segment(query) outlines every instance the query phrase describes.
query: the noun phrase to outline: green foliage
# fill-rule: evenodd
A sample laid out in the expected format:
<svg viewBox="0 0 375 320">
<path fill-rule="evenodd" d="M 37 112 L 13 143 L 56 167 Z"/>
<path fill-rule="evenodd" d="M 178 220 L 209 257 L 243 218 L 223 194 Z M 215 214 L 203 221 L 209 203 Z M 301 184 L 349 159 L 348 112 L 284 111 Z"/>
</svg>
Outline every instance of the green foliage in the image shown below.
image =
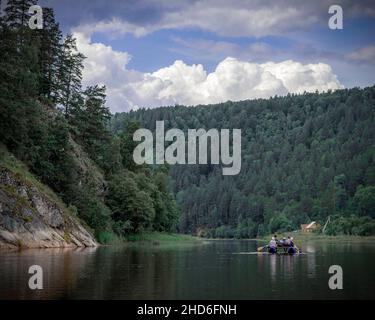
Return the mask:
<svg viewBox="0 0 375 320">
<path fill-rule="evenodd" d="M 59 63 L 57 72 L 59 81 L 57 85 L 58 89 L 56 93 L 56 101 L 63 106 L 65 117 L 69 118 L 73 112 L 76 102 L 80 100 L 81 86 L 82 75 L 84 55 L 78 52 L 75 38 L 71 35 L 67 35 L 61 47 L 59 54 Z"/>
<path fill-rule="evenodd" d="M 326 235 L 344 235 L 365 236 L 375 235 L 375 221 L 367 216 L 363 217 L 359 217 L 354 215 L 348 217 L 340 216 L 335 216 L 328 225 L 326 229 Z"/>
<path fill-rule="evenodd" d="M 115 221 L 128 221 L 129 227 L 125 225 L 121 232 L 122 234 L 126 234 L 130 227 L 131 232 L 138 232 L 150 228 L 153 217 L 154 219 L 155 211 L 152 205 L 152 201 L 149 195 L 145 191 L 141 191 L 136 181 L 136 176 L 132 173 L 128 171 L 125 171 L 121 174 L 115 175 L 110 181 L 109 179 L 107 202 L 113 213 L 113 217 Z"/>
<path fill-rule="evenodd" d="M 95 234 L 96 238 L 100 244 L 106 245 L 110 245 L 122 243 L 122 239 L 119 236 L 112 232 L 108 231 L 100 231 Z"/>
<path fill-rule="evenodd" d="M 108 194 L 106 198 L 107 204 L 113 213 L 113 218 L 115 222 L 114 229 L 118 234 L 123 235 L 140 232 L 144 230 L 149 230 L 168 231 L 172 230 L 177 216 L 173 198 L 169 194 L 165 185 L 160 185 L 160 172 L 155 172 L 159 180 L 154 181 L 154 171 L 148 171 L 135 173 L 125 170 L 120 173 L 113 175 L 108 184 Z"/>
<path fill-rule="evenodd" d="M 257 227 L 255 223 L 250 219 L 247 219 L 247 221 L 240 222 L 237 226 L 235 236 L 235 238 L 240 239 L 245 238 L 255 238 L 257 235 Z"/>
<path fill-rule="evenodd" d="M 269 227 L 272 234 L 273 233 L 280 232 L 284 232 L 293 230 L 293 227 L 290 220 L 283 214 L 277 214 L 277 215 L 271 218 Z"/>
<path fill-rule="evenodd" d="M 105 91 L 106 90 L 105 86 L 90 86 L 85 89 L 82 94 L 81 99 L 78 99 L 71 107 L 71 112 L 69 117 L 69 121 L 74 129 L 75 137 L 85 148 L 91 158 L 103 169 L 108 169 L 106 160 L 109 160 L 106 152 L 110 151 L 108 146 L 112 147 L 112 138 L 108 128 L 108 123 L 110 116 L 109 110 L 105 105 L 106 94 Z"/>
<path fill-rule="evenodd" d="M 133 141 L 133 135 L 136 130 L 139 129 L 139 124 L 136 122 L 125 121 L 123 130 L 120 135 L 120 151 L 122 159 L 122 163 L 123 167 L 129 170 L 134 170 L 136 166 L 133 159 L 133 153 L 134 149 L 137 145 L 137 142 Z"/>
<path fill-rule="evenodd" d="M 31 16 L 28 12 L 29 8 L 33 5 L 37 4 L 37 0 L 7 0 L 7 5 L 5 9 L 5 20 L 9 27 L 18 29 L 24 27 L 28 26 L 28 22 Z"/>
<path fill-rule="evenodd" d="M 360 186 L 355 194 L 353 201 L 357 210 L 358 214 L 362 216 L 369 216 L 373 218 L 375 218 L 375 186 L 364 187 Z"/>
<path fill-rule="evenodd" d="M 31 30 L 27 25 L 29 18 L 28 8 L 37 1 L 31 0 L 8 0 L 4 15 L 0 19 L 0 141 L 37 176 L 39 180 L 53 189 L 78 217 L 85 221 L 88 226 L 94 229 L 101 243 L 110 243 L 119 239 L 118 235 L 127 235 L 147 230 L 170 231 L 174 229 L 177 219 L 177 211 L 174 199 L 169 190 L 169 183 L 166 170 L 135 166 L 132 157 L 133 147 L 132 135 L 137 126 L 130 124 L 118 136 L 109 131 L 109 121 L 111 114 L 105 104 L 106 98 L 105 87 L 96 85 L 83 89 L 81 83 L 84 57 L 77 49 L 76 40 L 69 34 L 64 40 L 51 8 L 43 8 L 43 30 Z M 20 174 L 26 174 L 27 170 L 16 168 Z"/>
<path fill-rule="evenodd" d="M 340 210 L 346 207 L 347 198 L 347 194 L 345 186 L 346 177 L 344 173 L 334 177 L 334 193 L 335 209 L 339 211 Z"/>
<path fill-rule="evenodd" d="M 235 234 L 235 229 L 232 228 L 232 227 L 224 225 L 223 225 L 221 226 L 220 226 L 215 229 L 214 236 L 216 238 L 234 238 Z"/>
<path fill-rule="evenodd" d="M 329 215 L 339 214 L 347 216 L 351 214 L 374 217 L 372 188 L 355 196 L 359 184 L 368 189 L 375 186 L 375 108 L 375 87 L 360 89 L 356 88 L 324 93 L 309 93 L 248 101 L 222 103 L 217 105 L 189 107 L 175 106 L 152 109 L 141 109 L 125 114 L 114 114 L 111 125 L 112 131 L 119 132 L 123 127 L 123 122 L 137 122 L 141 127 L 154 130 L 156 120 L 165 120 L 166 129 L 179 128 L 185 132 L 189 129 L 237 128 L 242 130 L 242 167 L 239 176 L 223 177 L 220 165 L 175 165 L 170 168 L 173 190 L 181 213 L 178 226 L 178 231 L 196 234 L 203 231 L 213 235 L 217 229 L 219 235 L 231 236 L 233 230 L 238 237 L 243 235 L 241 224 L 249 218 L 256 225 L 257 235 L 279 229 L 298 229 L 300 224 L 318 220 L 322 225 Z"/>
<path fill-rule="evenodd" d="M 102 199 L 96 195 L 95 191 L 90 188 L 91 187 L 84 185 L 79 186 L 71 186 L 67 197 L 65 197 L 65 201 L 69 201 L 69 203 L 77 208 L 78 213 L 78 217 L 84 221 L 92 228 L 97 231 L 103 231 L 111 229 L 111 216 L 112 214 L 110 210 L 104 203 Z"/>
<path fill-rule="evenodd" d="M 194 243 L 199 241 L 200 240 L 195 237 L 194 237 L 187 235 L 171 233 L 162 232 L 158 232 L 152 231 L 154 232 L 144 232 L 136 234 L 132 234 L 126 237 L 126 241 L 127 240 L 131 242 L 137 242 L 141 241 L 148 242 L 152 242 L 155 244 L 160 244 L 163 242 L 170 242 L 174 244 L 179 244 L 177 243 L 185 244 L 191 242 L 189 243 Z"/>
<path fill-rule="evenodd" d="M 60 80 L 58 72 L 61 61 L 61 46 L 62 34 L 59 28 L 59 24 L 55 20 L 53 8 L 43 8 L 43 28 L 38 31 L 40 45 L 39 56 L 39 66 L 40 70 L 39 75 L 39 90 L 42 96 L 56 103 L 58 96 L 57 98 L 58 85 Z"/>
<path fill-rule="evenodd" d="M 34 145 L 29 150 L 25 161 L 28 162 L 34 172 L 40 177 L 42 181 L 48 185 L 52 185 L 59 192 L 63 192 L 68 186 L 73 178 L 74 172 L 74 166 L 71 154 L 71 147 L 69 143 L 69 128 L 67 122 L 61 115 L 57 115 L 55 119 L 51 120 L 47 119 L 43 122 L 39 123 L 38 133 L 33 138 Z"/>
<path fill-rule="evenodd" d="M 110 242 L 112 233 L 122 236 L 132 236 L 145 230 L 170 231 L 176 230 L 186 233 L 199 233 L 212 237 L 241 238 L 259 236 L 271 231 L 288 231 L 312 220 L 324 223 L 329 215 L 335 217 L 327 231 L 332 234 L 350 234 L 363 235 L 374 234 L 375 202 L 375 87 L 335 91 L 321 94 L 315 93 L 238 102 L 228 102 L 217 105 L 190 107 L 177 106 L 138 111 L 115 115 L 109 124 L 110 113 L 105 104 L 105 87 L 97 86 L 82 88 L 81 84 L 84 56 L 77 50 L 76 41 L 70 34 L 64 40 L 52 10 L 44 8 L 44 30 L 32 30 L 27 27 L 28 9 L 35 0 L 8 0 L 4 15 L 0 19 L 0 141 L 42 181 L 55 191 L 67 204 L 77 208 L 77 215 L 93 228 L 104 243 Z M 137 143 L 133 141 L 133 134 L 140 126 L 154 130 L 156 120 L 166 120 L 166 129 L 174 127 L 185 131 L 189 128 L 238 128 L 242 130 L 242 169 L 240 175 L 223 177 L 220 165 L 198 165 L 163 167 L 136 166 L 131 156 Z M 85 149 L 80 156 L 73 151 L 76 141 Z M 96 179 L 91 171 L 96 172 L 102 179 Z"/>
</svg>

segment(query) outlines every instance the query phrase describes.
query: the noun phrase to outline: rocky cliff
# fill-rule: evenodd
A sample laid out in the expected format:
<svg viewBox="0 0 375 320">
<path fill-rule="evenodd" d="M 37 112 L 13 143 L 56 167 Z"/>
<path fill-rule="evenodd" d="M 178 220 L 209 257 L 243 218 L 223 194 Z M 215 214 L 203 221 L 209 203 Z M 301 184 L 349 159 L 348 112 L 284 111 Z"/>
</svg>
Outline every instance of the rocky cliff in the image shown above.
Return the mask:
<svg viewBox="0 0 375 320">
<path fill-rule="evenodd" d="M 24 247 L 29 248 L 75 247 L 92 247 L 97 245 L 95 239 L 74 214 L 67 208 L 51 190 L 41 188 L 42 184 L 29 178 L 23 174 L 15 171 L 8 167 L 4 166 L 0 163 L 0 248 Z"/>
</svg>

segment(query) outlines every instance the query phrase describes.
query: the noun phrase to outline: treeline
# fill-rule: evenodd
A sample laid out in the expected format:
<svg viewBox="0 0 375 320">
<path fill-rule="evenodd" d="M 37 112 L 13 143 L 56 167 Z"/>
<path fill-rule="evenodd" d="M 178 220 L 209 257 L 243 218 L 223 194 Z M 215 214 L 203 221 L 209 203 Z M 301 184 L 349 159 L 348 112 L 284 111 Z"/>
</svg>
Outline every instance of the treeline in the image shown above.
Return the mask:
<svg viewBox="0 0 375 320">
<path fill-rule="evenodd" d="M 104 242 L 115 234 L 122 236 L 147 230 L 169 231 L 174 229 L 177 216 L 175 201 L 169 189 L 167 169 L 133 165 L 129 160 L 133 148 L 132 134 L 136 128 L 136 124 L 130 124 L 120 132 L 114 134 L 107 128 L 111 115 L 105 104 L 106 95 L 104 86 L 90 86 L 84 89 L 81 84 L 84 56 L 77 50 L 76 41 L 71 35 L 63 36 L 52 9 L 43 7 L 43 28 L 39 30 L 31 30 L 28 26 L 29 18 L 28 9 L 38 1 L 32 0 L 8 0 L 3 14 L 0 18 L 0 141 L 21 160 L 46 184 L 59 194 L 66 204 L 95 231 L 100 240 Z"/>
<path fill-rule="evenodd" d="M 165 120 L 166 128 L 180 128 L 186 132 L 188 128 L 217 128 L 242 129 L 242 170 L 238 176 L 222 176 L 220 165 L 172 166 L 170 172 L 173 182 L 173 188 L 181 214 L 179 221 L 179 231 L 186 233 L 193 233 L 211 237 L 228 237 L 247 238 L 278 231 L 289 231 L 299 229 L 301 224 L 316 221 L 322 225 L 331 217 L 331 222 L 325 230 L 329 234 L 375 235 L 375 87 L 360 89 L 341 90 L 319 94 L 315 93 L 238 102 L 228 102 L 215 105 L 191 107 L 178 106 L 136 111 L 125 114 L 116 114 L 111 122 L 114 133 L 121 130 L 124 119 L 138 121 L 142 127 L 154 129 L 156 120 Z"/>
</svg>

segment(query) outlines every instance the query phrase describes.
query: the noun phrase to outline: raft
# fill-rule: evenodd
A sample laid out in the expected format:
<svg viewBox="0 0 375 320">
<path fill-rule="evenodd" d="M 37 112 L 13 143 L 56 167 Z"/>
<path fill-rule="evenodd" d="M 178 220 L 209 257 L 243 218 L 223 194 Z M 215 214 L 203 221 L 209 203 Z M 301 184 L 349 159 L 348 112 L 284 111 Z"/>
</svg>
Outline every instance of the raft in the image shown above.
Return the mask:
<svg viewBox="0 0 375 320">
<path fill-rule="evenodd" d="M 283 256 L 286 255 L 304 255 L 307 253 L 298 252 L 298 251 L 294 254 L 290 254 L 286 252 L 281 252 L 281 250 L 278 250 L 280 251 L 276 254 L 272 254 L 267 251 L 263 251 L 259 252 L 260 251 L 248 252 L 235 252 L 231 254 L 242 255 L 270 255 L 268 256 L 277 255 Z"/>
<path fill-rule="evenodd" d="M 277 247 L 276 249 L 272 248 L 265 247 L 267 253 L 271 254 L 286 255 L 292 255 L 299 254 L 300 252 L 300 251 L 297 247 L 293 246 L 295 247 Z"/>
</svg>

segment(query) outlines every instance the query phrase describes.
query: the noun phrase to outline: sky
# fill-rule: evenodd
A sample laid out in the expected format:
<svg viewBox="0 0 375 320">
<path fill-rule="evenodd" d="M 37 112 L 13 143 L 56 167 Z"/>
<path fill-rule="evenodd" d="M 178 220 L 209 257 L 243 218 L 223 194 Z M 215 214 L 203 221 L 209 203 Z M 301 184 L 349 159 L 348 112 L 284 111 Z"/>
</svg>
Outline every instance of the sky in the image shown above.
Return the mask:
<svg viewBox="0 0 375 320">
<path fill-rule="evenodd" d="M 107 104 L 113 113 L 137 109 L 179 104 L 190 105 L 207 104 L 258 98 L 267 98 L 272 96 L 343 88 L 372 86 L 375 82 L 375 1 L 321 0 L 308 1 L 294 0 L 189 0 L 125 0 L 121 1 L 89 0 L 41 0 L 39 4 L 53 8 L 64 34 L 71 33 L 76 37 L 79 50 L 87 57 L 84 64 L 83 85 L 105 84 L 107 88 Z M 328 10 L 332 4 L 341 5 L 343 12 L 343 29 L 331 30 L 328 26 L 329 15 Z"/>
</svg>

